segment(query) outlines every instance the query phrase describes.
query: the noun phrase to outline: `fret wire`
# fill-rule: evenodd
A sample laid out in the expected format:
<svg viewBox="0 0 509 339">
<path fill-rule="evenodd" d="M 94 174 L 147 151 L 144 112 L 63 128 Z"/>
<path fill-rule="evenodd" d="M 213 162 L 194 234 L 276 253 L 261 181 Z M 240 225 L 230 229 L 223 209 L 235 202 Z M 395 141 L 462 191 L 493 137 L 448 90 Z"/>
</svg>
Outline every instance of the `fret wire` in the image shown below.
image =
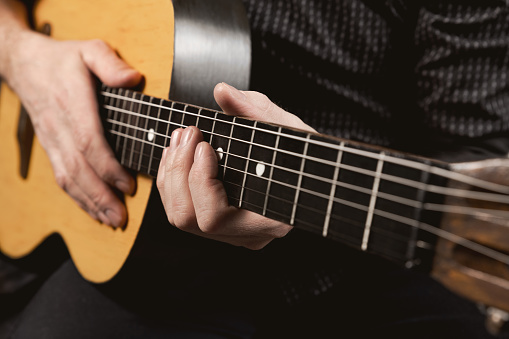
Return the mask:
<svg viewBox="0 0 509 339">
<path fill-rule="evenodd" d="M 167 140 L 171 140 L 171 136 L 169 134 L 169 130 L 171 125 L 171 121 L 173 112 L 174 103 L 172 101 L 171 105 L 171 109 L 169 113 L 169 118 L 167 124 L 166 134 L 167 135 L 163 136 L 164 140 L 164 148 L 168 147 L 170 145 L 166 145 Z M 161 101 L 161 106 L 164 100 L 162 98 Z"/>
<path fill-rule="evenodd" d="M 182 116 L 181 122 L 180 124 L 181 126 L 185 126 L 184 122 L 186 114 L 194 115 L 193 113 L 189 112 L 187 112 L 188 105 L 186 104 L 185 103 L 184 110 L 180 112 L 183 113 Z M 178 111 L 180 110 L 175 110 Z"/>
<path fill-rule="evenodd" d="M 141 143 L 141 147 L 140 154 L 139 158 L 137 171 L 139 172 L 141 168 L 144 151 L 144 147 L 145 143 Z M 144 134 L 147 134 L 148 132 L 147 128 L 148 126 L 148 117 L 147 119 L 146 117 L 145 122 Z M 149 105 L 147 112 L 148 113 L 144 116 L 149 116 L 150 114 L 150 107 Z M 141 94 L 141 101 L 145 101 L 142 99 L 146 96 L 143 94 Z M 141 104 L 140 106 L 140 112 L 141 110 Z"/>
<path fill-rule="evenodd" d="M 503 195 L 489 194 L 485 193 L 486 197 L 473 195 L 469 195 L 470 191 L 430 185 L 424 185 L 421 187 L 406 185 L 411 187 L 420 189 L 424 191 L 445 195 L 452 195 L 461 197 L 483 199 L 489 201 L 505 203 L 509 203 L 509 198 Z M 418 201 L 410 199 L 399 197 L 383 192 L 378 192 L 379 197 L 398 203 L 417 208 L 420 206 Z M 371 191 L 362 187 L 340 182 L 335 183 L 339 186 L 357 191 L 361 193 L 370 194 Z M 402 184 L 396 177 L 387 175 L 382 173 L 380 177 L 384 180 Z M 306 173 L 307 177 L 316 179 L 326 183 L 334 183 L 329 179 Z M 225 163 L 229 155 L 244 159 L 248 158 L 228 152 L 223 152 L 225 155 Z M 299 173 L 297 171 L 276 165 L 273 167 L 292 173 Z M 337 165 L 341 168 L 350 170 L 350 166 Z M 133 137 L 122 134 L 121 136 L 133 139 Z M 109 131 L 115 134 L 120 135 L 118 132 L 111 130 Z M 153 145 L 157 147 L 163 148 L 165 147 L 155 144 Z M 229 141 L 238 140 L 234 138 L 230 138 Z M 148 142 L 143 140 L 138 140 L 141 142 Z M 473 192 L 476 193 L 483 193 L 481 192 Z M 169 139 L 172 137 L 166 137 Z"/>
<path fill-rule="evenodd" d="M 295 218 L 296 211 L 302 182 L 302 175 L 304 171 L 305 162 L 305 158 L 307 155 L 307 151 L 309 146 L 309 142 L 310 134 L 307 135 L 307 140 L 305 143 L 303 152 L 303 156 L 301 160 L 300 173 L 299 171 L 297 186 L 295 194 L 293 207 L 292 209 L 292 213 L 290 221 L 290 225 L 293 225 Z"/>
<path fill-rule="evenodd" d="M 107 110 L 109 111 L 107 112 L 113 112 L 113 120 L 118 120 L 118 115 L 117 117 L 118 112 L 116 111 Z M 119 140 L 120 139 L 116 138 L 115 143 L 115 150 L 118 150 L 119 148 Z M 118 106 L 120 99 L 116 98 L 113 98 L 113 100 L 116 100 L 116 105 L 114 106 Z M 112 128 L 116 127 L 115 126 L 113 123 Z M 110 117 L 109 114 L 108 117 Z"/>
<path fill-rule="evenodd" d="M 366 251 L 368 244 L 371 227 L 373 212 L 375 207 L 378 190 L 381 175 L 384 162 L 383 161 L 385 154 L 386 153 L 382 152 L 377 164 L 376 172 L 373 183 L 372 193 L 371 195 L 365 227 L 362 243 L 361 250 Z"/>
<path fill-rule="evenodd" d="M 246 162 L 243 180 L 239 201 L 239 208 L 242 207 L 242 203 L 244 192 L 245 185 L 248 171 L 249 163 L 250 160 L 246 160 Z M 251 138 L 248 150 L 248 153 L 247 158 L 250 159 L 251 155 L 252 147 L 255 133 L 255 129 L 252 129 L 251 134 Z M 256 128 L 257 123 L 255 120 L 254 125 Z"/>
<path fill-rule="evenodd" d="M 273 179 L 273 172 L 275 167 L 275 163 L 277 152 L 278 151 L 273 151 L 273 155 L 271 165 L 269 176 L 269 179 L 267 183 L 267 188 L 265 194 L 264 204 L 263 211 L 262 215 L 265 216 L 266 215 L 268 200 L 270 192 L 271 187 L 271 183 Z M 275 147 L 273 148 L 278 149 L 279 147 L 280 135 L 278 134 L 276 137 Z M 279 133 L 280 132 L 282 128 L 280 126 L 278 129 Z"/>
<path fill-rule="evenodd" d="M 330 220 L 333 204 L 333 200 L 335 196 L 336 188 L 338 184 L 339 170 L 339 166 L 336 166 L 334 171 L 334 175 L 333 180 L 331 184 L 331 188 L 329 200 L 322 233 L 323 237 L 327 237 L 328 230 L 329 228 Z M 338 155 L 336 163 L 339 164 L 341 163 L 342 159 L 343 152 L 342 148 L 344 147 L 344 142 L 340 143 L 340 148 L 338 152 Z"/>
<path fill-rule="evenodd" d="M 504 262 L 509 264 L 509 256 L 495 251 L 478 244 L 469 241 L 449 232 L 444 231 L 434 226 L 426 224 L 401 216 L 388 212 L 377 209 L 375 209 L 374 214 L 390 220 L 396 221 L 409 226 L 423 229 L 425 231 L 472 249 L 487 256 L 499 261 Z M 351 204 L 346 204 L 347 202 L 335 197 L 335 202 L 341 203 L 345 202 L 345 205 L 349 205 L 354 208 L 358 208 L 362 210 L 367 210 L 363 206 L 359 205 L 356 207 Z M 309 194 L 319 196 L 322 195 L 316 192 L 308 191 Z M 116 134 L 123 134 L 115 131 L 109 131 Z M 123 135 L 128 138 L 134 138 L 131 136 Z M 288 185 L 285 183 L 278 183 L 282 185 Z M 237 170 L 234 167 L 230 169 Z M 248 175 L 252 175 L 249 172 Z"/>
<path fill-rule="evenodd" d="M 129 167 L 132 168 L 132 164 L 134 151 L 136 143 L 137 142 L 133 142 L 131 148 L 131 152 L 129 162 Z M 138 126 L 139 124 L 139 119 L 141 115 L 142 117 L 140 110 L 141 107 L 139 103 L 138 106 L 138 111 L 136 117 L 136 121 L 135 125 Z M 134 136 L 139 140 L 140 140 L 137 136 L 137 135 L 135 130 Z M 136 94 L 134 91 L 133 93 L 133 97 L 134 99 Z"/>
<path fill-rule="evenodd" d="M 217 119 L 218 112 L 216 110 L 214 117 L 211 131 L 210 136 L 211 134 L 210 141 L 211 146 L 212 144 L 213 139 L 215 132 L 215 127 Z"/>
<path fill-rule="evenodd" d="M 118 99 L 117 104 L 117 106 L 120 102 L 121 104 L 124 109 L 126 106 L 127 101 L 126 100 Z M 125 147 L 121 147 L 120 143 L 120 139 L 118 138 L 117 137 L 116 146 L 117 151 L 121 150 L 119 149 L 122 148 L 122 149 Z M 122 120 L 124 120 L 123 117 L 124 117 L 122 113 L 115 111 L 115 114 L 119 114 Z M 119 93 L 121 93 L 123 90 L 124 89 L 119 89 Z M 119 128 L 119 132 L 121 130 L 120 126 Z M 121 100 L 123 101 L 120 101 Z M 118 121 L 118 118 L 117 119 Z"/>
<path fill-rule="evenodd" d="M 126 98 L 126 104 L 127 102 L 131 103 L 129 105 L 129 109 L 127 113 L 128 115 L 128 119 L 127 123 L 128 125 L 132 125 L 131 120 L 132 116 L 133 115 L 128 112 L 131 111 L 132 113 L 134 102 L 132 101 L 129 102 Z M 125 155 L 126 149 L 128 147 L 124 147 L 123 149 L 122 160 L 124 162 L 126 161 Z M 129 128 L 127 128 L 126 131 L 127 134 L 129 132 Z M 128 91 L 125 91 L 125 92 L 127 96 Z M 123 164 L 127 165 L 127 163 L 125 163 Z M 127 145 L 124 144 L 124 146 L 127 146 Z M 133 142 L 132 140 L 131 142 Z M 134 96 L 134 93 L 133 94 Z"/>
<path fill-rule="evenodd" d="M 199 120 L 201 116 L 201 114 L 202 108 L 200 108 L 199 107 L 198 112 L 196 115 L 197 117 L 195 126 L 199 126 Z"/>
<path fill-rule="evenodd" d="M 154 156 L 154 144 L 152 144 L 151 149 L 149 163 L 148 168 L 148 172 L 149 174 L 152 170 L 152 164 Z M 157 131 L 159 123 L 160 118 L 161 110 L 162 109 L 158 108 L 157 115 L 157 119 L 155 124 L 154 133 L 154 139 L 156 142 L 156 138 L 155 131 Z M 151 96 L 150 101 L 152 104 L 153 97 L 152 98 Z"/>
<path fill-rule="evenodd" d="M 231 129 L 230 130 L 230 134 L 229 136 L 227 148 L 225 158 L 225 166 L 223 169 L 223 178 L 225 177 L 226 173 L 226 164 L 228 164 L 228 160 L 230 152 L 231 144 L 233 133 L 233 125 L 230 125 Z M 236 117 L 234 117 L 233 120 L 234 122 L 236 119 Z"/>
<path fill-rule="evenodd" d="M 385 161 L 386 162 L 392 163 L 410 168 L 429 172 L 439 176 L 469 184 L 477 187 L 502 193 L 509 194 L 509 186 L 494 183 L 472 177 L 428 164 L 421 163 L 416 161 L 392 156 L 386 156 Z M 370 151 L 361 150 L 353 148 L 345 147 L 343 151 L 374 159 L 378 159 L 378 155 Z M 338 145 L 317 140 L 312 140 L 312 143 L 321 146 L 338 150 Z M 286 137 L 303 141 L 305 138 L 293 135 L 283 135 Z M 118 95 L 105 91 L 100 94 L 114 97 Z M 261 130 L 265 132 L 274 134 L 275 132 L 267 130 Z M 188 114 L 194 114 L 189 112 L 184 112 Z M 161 108 L 168 109 L 167 107 L 163 107 Z M 133 101 L 137 99 L 129 99 Z M 213 118 L 206 117 L 206 118 L 213 119 Z"/>
</svg>

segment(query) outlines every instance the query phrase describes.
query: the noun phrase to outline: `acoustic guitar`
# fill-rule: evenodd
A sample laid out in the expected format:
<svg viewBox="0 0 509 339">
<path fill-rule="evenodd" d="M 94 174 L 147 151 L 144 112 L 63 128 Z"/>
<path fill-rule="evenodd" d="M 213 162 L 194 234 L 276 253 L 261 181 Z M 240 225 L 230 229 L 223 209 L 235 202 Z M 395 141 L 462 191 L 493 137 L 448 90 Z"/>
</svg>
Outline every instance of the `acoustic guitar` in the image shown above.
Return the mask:
<svg viewBox="0 0 509 339">
<path fill-rule="evenodd" d="M 180 83 L 176 73 L 177 61 L 178 19 L 172 20 L 178 1 L 130 1 L 115 2 L 42 0 L 36 10 L 36 23 L 51 22 L 52 34 L 57 39 L 77 39 L 100 38 L 109 42 L 127 61 L 147 76 L 144 93 L 101 86 L 98 96 L 105 131 L 120 162 L 125 166 L 138 172 L 138 189 L 135 197 L 125 197 L 130 219 L 125 228 L 115 229 L 96 223 L 75 205 L 55 184 L 49 161 L 35 139 L 31 148 L 29 125 L 23 112 L 18 120 L 20 105 L 15 95 L 4 86 L 1 93 L 0 120 L 0 184 L 2 188 L 0 192 L 0 249 L 12 258 L 27 255 L 52 233 L 60 233 L 80 273 L 91 282 L 103 282 L 112 278 L 123 265 L 137 236 L 153 179 L 156 175 L 163 149 L 169 145 L 171 132 L 177 128 L 195 125 L 218 153 L 220 173 L 231 204 L 393 261 L 410 269 L 420 267 L 454 292 L 487 306 L 491 329 L 496 330 L 508 319 L 509 303 L 509 159 L 494 159 L 476 162 L 450 164 L 316 133 L 310 133 L 268 123 L 227 116 L 216 110 L 191 104 L 162 99 L 173 92 L 169 87 Z"/>
</svg>

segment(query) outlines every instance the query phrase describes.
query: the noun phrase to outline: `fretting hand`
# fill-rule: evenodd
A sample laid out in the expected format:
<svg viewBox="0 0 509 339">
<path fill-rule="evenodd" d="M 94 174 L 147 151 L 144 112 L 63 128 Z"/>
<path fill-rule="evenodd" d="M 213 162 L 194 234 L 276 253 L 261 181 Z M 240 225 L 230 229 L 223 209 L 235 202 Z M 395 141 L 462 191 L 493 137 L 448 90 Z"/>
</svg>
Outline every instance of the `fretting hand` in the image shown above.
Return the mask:
<svg viewBox="0 0 509 339">
<path fill-rule="evenodd" d="M 170 223 L 182 230 L 201 236 L 252 249 L 261 249 L 274 239 L 285 236 L 292 227 L 283 223 L 275 221 L 249 211 L 230 206 L 222 182 L 217 179 L 218 169 L 218 162 L 215 150 L 204 141 L 201 133 L 195 126 L 176 130 L 172 133 L 170 146 L 164 151 L 159 170 L 157 185 Z M 263 94 L 256 92 L 243 92 L 225 84 L 218 84 L 214 92 L 216 100 L 226 114 L 240 116 L 251 119 L 269 122 L 312 131 L 312 128 L 305 124 L 297 117 L 285 111 L 274 104 Z"/>
</svg>

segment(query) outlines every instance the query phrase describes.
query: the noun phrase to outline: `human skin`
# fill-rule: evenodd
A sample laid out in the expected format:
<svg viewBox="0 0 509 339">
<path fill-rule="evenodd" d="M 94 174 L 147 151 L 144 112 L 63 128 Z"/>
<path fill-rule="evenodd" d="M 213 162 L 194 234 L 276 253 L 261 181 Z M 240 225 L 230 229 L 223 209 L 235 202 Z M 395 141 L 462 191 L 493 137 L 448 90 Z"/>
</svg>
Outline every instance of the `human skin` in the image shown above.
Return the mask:
<svg viewBox="0 0 509 339">
<path fill-rule="evenodd" d="M 140 82 L 142 75 L 121 60 L 107 44 L 99 40 L 85 41 L 57 41 L 30 30 L 26 22 L 26 14 L 23 5 L 14 0 L 0 0 L 0 76 L 17 94 L 30 115 L 36 133 L 51 162 L 56 182 L 73 200 L 93 218 L 114 227 L 124 226 L 127 216 L 126 209 L 113 190 L 117 189 L 126 194 L 132 194 L 135 189 L 135 181 L 116 160 L 104 137 L 97 109 L 93 75 L 97 76 L 104 84 L 113 87 L 132 87 Z M 216 178 L 218 167 L 216 155 L 211 146 L 203 142 L 201 132 L 195 127 L 174 131 L 170 146 L 165 150 L 157 181 L 160 194 L 170 223 L 183 230 L 205 237 L 253 249 L 261 249 L 273 239 L 286 235 L 292 227 L 245 210 L 229 206 L 223 186 Z M 225 113 L 262 121 L 266 121 L 307 130 L 313 130 L 297 117 L 276 106 L 264 95 L 256 92 L 240 91 L 226 84 L 218 84 L 214 91 L 214 97 Z"/>
</svg>

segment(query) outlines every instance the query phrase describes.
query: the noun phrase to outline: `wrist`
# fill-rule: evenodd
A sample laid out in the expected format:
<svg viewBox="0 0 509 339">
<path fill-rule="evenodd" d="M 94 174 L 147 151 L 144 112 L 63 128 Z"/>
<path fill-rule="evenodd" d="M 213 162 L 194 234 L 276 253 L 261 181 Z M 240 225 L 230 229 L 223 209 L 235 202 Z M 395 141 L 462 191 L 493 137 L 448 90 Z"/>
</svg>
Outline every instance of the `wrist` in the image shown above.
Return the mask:
<svg viewBox="0 0 509 339">
<path fill-rule="evenodd" d="M 27 51 L 27 42 L 32 36 L 38 34 L 25 27 L 8 27 L 0 29 L 0 77 L 10 85 L 13 80 L 12 78 L 15 72 L 15 63 L 23 58 L 23 53 Z"/>
<path fill-rule="evenodd" d="M 26 18 L 26 11 L 24 6 L 21 2 L 9 0 L 0 0 L 0 78 L 3 78 L 7 80 L 9 70 L 13 59 L 13 55 L 17 49 L 17 46 L 20 42 L 23 34 L 30 31 Z"/>
</svg>

